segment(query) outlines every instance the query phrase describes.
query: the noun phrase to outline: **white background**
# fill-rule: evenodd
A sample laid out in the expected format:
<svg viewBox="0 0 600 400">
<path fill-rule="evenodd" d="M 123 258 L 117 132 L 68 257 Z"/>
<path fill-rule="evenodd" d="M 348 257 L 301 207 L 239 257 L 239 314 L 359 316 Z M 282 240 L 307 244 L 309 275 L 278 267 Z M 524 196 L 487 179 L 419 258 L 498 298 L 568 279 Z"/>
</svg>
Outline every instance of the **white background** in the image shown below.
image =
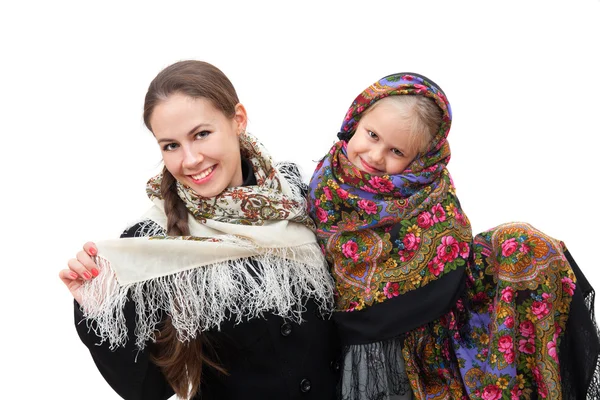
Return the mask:
<svg viewBox="0 0 600 400">
<path fill-rule="evenodd" d="M 257 135 L 277 159 L 299 162 L 308 180 L 317 160 L 328 150 L 352 100 L 364 88 L 387 74 L 404 71 L 422 73 L 437 82 L 448 96 L 455 116 L 451 131 L 452 160 L 449 165 L 462 204 L 476 232 L 510 221 L 524 220 L 552 236 L 564 240 L 591 283 L 600 289 L 597 230 L 600 223 L 598 199 L 598 117 L 600 113 L 599 0 L 461 2 L 457 1 L 362 1 L 240 2 L 199 0 L 192 2 L 3 1 L 0 11 L 1 244 L 2 254 L 0 360 L 4 368 L 1 398 L 118 399 L 97 371 L 73 326 L 71 297 L 56 276 L 85 241 L 116 236 L 149 205 L 144 192 L 145 182 L 160 167 L 160 152 L 141 119 L 143 99 L 149 82 L 165 66 L 183 59 L 201 59 L 215 64 L 229 76 L 250 116 L 249 131 Z"/>
</svg>

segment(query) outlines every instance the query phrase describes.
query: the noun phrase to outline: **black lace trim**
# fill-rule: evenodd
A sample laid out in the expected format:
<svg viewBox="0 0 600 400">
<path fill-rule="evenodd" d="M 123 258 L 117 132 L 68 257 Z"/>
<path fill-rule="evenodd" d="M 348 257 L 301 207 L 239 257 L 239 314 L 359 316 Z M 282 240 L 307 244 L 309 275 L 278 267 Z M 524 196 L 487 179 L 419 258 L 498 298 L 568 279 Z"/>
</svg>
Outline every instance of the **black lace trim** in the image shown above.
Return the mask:
<svg viewBox="0 0 600 400">
<path fill-rule="evenodd" d="M 569 317 L 564 335 L 561 339 L 559 346 L 559 354 L 562 394 L 563 399 L 600 399 L 600 332 L 596 323 L 594 306 L 595 292 L 577 265 L 568 251 L 565 254 L 577 278 L 577 284 L 570 308 Z"/>
<path fill-rule="evenodd" d="M 597 351 L 592 355 L 596 360 L 595 365 L 588 387 L 586 395 L 587 399 L 594 400 L 600 399 L 600 356 Z M 585 296 L 584 301 L 594 329 L 594 334 L 592 339 L 597 343 L 599 342 L 600 332 L 595 317 L 595 309 L 594 305 L 595 301 L 595 292 L 592 288 Z"/>
<path fill-rule="evenodd" d="M 414 398 L 409 380 L 406 374 L 402 352 L 402 346 L 403 338 L 395 338 L 389 340 L 368 344 L 346 346 L 342 355 L 342 365 L 338 387 L 338 399 L 347 400 L 406 400 Z"/>
<path fill-rule="evenodd" d="M 402 350 L 408 332 L 389 339 L 367 344 L 355 344 L 345 346 L 341 358 L 340 382 L 337 387 L 338 394 L 337 398 L 343 400 L 406 400 L 415 398 L 406 372 Z M 421 334 L 434 337 L 436 341 L 443 340 L 449 341 L 453 338 L 463 345 L 470 345 L 471 339 L 470 314 L 467 309 L 468 301 L 468 292 L 464 287 L 451 309 L 439 318 L 424 324 L 419 328 L 425 328 Z M 453 364 L 458 366 L 458 361 L 453 357 Z"/>
</svg>

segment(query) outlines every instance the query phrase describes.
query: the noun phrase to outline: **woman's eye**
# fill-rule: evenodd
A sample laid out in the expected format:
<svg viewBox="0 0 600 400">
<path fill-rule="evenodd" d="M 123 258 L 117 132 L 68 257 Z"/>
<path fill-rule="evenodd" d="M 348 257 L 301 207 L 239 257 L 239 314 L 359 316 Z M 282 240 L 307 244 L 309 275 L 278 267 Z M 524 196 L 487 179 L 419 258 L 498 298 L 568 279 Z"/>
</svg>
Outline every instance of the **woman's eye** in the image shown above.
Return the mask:
<svg viewBox="0 0 600 400">
<path fill-rule="evenodd" d="M 201 139 L 205 138 L 211 134 L 211 132 L 207 131 L 201 131 L 195 134 L 197 139 Z"/>
<path fill-rule="evenodd" d="M 396 155 L 401 157 L 405 155 L 399 150 L 397 149 L 392 149 L 392 152 Z"/>
<path fill-rule="evenodd" d="M 367 131 L 369 136 L 374 139 L 377 139 L 378 137 L 376 133 L 375 135 L 375 133 L 371 131 Z"/>
<path fill-rule="evenodd" d="M 174 150 L 179 146 L 175 143 L 169 143 L 163 146 L 163 151 L 170 151 Z"/>
</svg>

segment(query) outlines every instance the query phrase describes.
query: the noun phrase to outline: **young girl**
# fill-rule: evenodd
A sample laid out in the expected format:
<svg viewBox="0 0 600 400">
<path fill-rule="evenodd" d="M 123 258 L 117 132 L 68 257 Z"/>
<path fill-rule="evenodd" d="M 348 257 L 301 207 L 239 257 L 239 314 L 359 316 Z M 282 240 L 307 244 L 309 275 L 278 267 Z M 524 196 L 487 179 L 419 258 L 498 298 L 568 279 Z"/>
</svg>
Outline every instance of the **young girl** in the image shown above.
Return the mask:
<svg viewBox="0 0 600 400">
<path fill-rule="evenodd" d="M 333 300 L 331 279 L 313 233 L 314 225 L 305 211 L 305 204 L 293 166 L 277 167 L 257 140 L 245 131 L 247 116 L 229 79 L 213 65 L 198 61 L 183 61 L 165 68 L 150 84 L 144 103 L 144 122 L 160 145 L 164 163 L 163 173 L 149 180 L 146 191 L 155 206 L 136 224 L 124 231 L 121 239 L 88 244 L 59 276 L 74 296 L 77 331 L 107 382 L 125 399 L 167 399 L 175 393 L 182 398 L 223 399 L 289 399 L 294 398 L 333 399 L 336 373 L 331 363 L 336 357 L 336 335 L 328 315 Z"/>
<path fill-rule="evenodd" d="M 309 209 L 317 228 L 318 240 L 330 264 L 336 283 L 336 319 L 344 347 L 339 397 L 343 399 L 457 399 L 580 398 L 598 393 L 598 356 L 600 344 L 589 305 L 593 303 L 593 291 L 562 244 L 526 224 L 505 224 L 472 238 L 469 220 L 462 210 L 446 165 L 451 157 L 447 137 L 451 122 L 451 110 L 444 92 L 430 80 L 417 74 L 403 73 L 386 76 L 365 90 L 354 100 L 344 120 L 338 141 L 317 167 L 310 184 Z"/>
</svg>

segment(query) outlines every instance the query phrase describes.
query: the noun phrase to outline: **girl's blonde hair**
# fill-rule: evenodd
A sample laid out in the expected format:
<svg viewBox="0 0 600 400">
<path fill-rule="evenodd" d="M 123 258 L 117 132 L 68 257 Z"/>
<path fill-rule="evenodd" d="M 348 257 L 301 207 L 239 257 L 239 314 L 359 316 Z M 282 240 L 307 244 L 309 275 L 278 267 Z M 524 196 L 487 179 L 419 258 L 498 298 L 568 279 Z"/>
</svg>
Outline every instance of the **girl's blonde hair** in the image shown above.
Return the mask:
<svg viewBox="0 0 600 400">
<path fill-rule="evenodd" d="M 410 127 L 409 145 L 411 150 L 415 150 L 420 154 L 427 151 L 431 142 L 438 130 L 442 121 L 443 113 L 435 101 L 427 97 L 419 95 L 393 95 L 384 98 L 376 102 L 366 110 L 363 116 L 370 112 L 383 102 L 395 105 L 400 115 Z"/>
</svg>

